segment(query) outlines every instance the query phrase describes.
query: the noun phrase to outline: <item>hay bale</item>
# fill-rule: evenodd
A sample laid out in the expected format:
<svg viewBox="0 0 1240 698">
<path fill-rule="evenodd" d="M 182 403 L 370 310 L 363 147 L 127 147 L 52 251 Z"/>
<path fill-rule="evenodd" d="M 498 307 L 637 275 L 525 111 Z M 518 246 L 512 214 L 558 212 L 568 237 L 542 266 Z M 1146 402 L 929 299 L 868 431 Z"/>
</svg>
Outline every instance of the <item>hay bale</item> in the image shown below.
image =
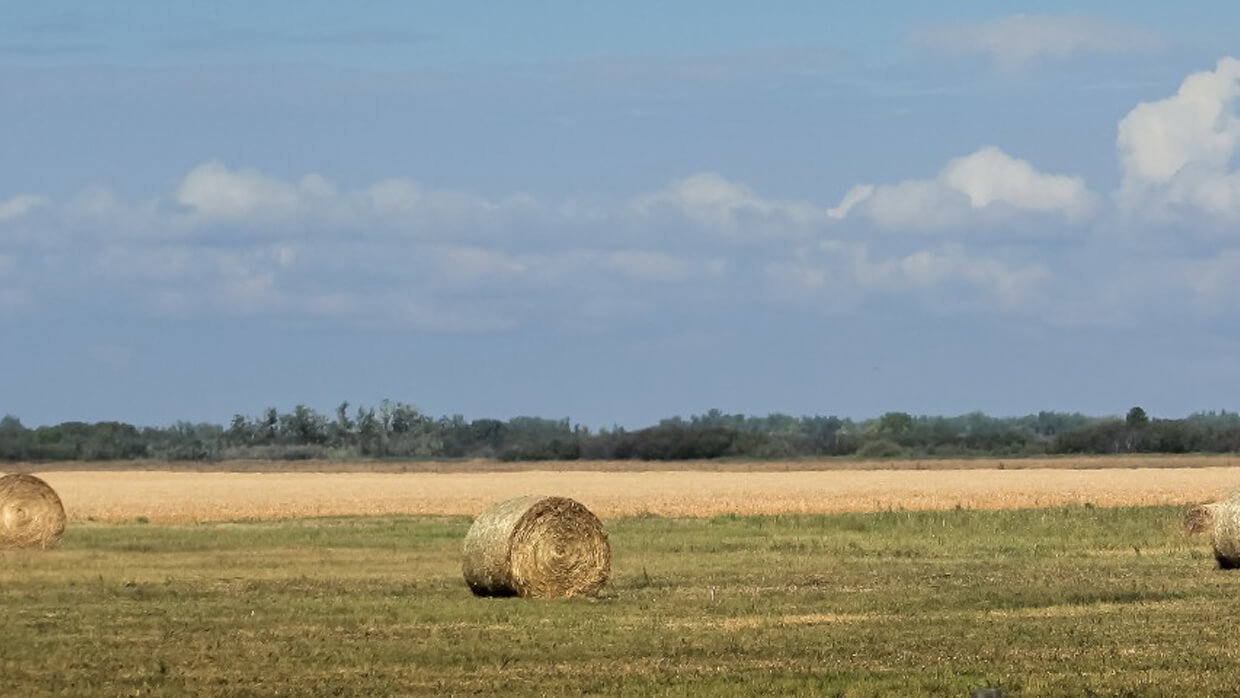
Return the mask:
<svg viewBox="0 0 1240 698">
<path fill-rule="evenodd" d="M 60 540 L 65 528 L 66 516 L 60 499 L 53 489 L 40 478 L 26 474 L 11 474 L 0 478 L 0 548 L 49 548 Z"/>
<path fill-rule="evenodd" d="M 1220 569 L 1240 569 L 1240 497 L 1234 495 L 1211 506 L 1212 524 L 1210 528 L 1212 545 L 1215 557 Z"/>
<path fill-rule="evenodd" d="M 468 531 L 463 547 L 463 571 L 465 580 L 475 595 L 482 596 L 565 597 L 596 594 L 607 582 L 610 574 L 610 549 L 607 534 L 598 518 L 583 505 L 569 498 L 534 495 L 516 498 L 493 505 L 479 516 Z"/>
<path fill-rule="evenodd" d="M 1202 504 L 1191 507 L 1186 511 L 1183 524 L 1186 533 L 1190 535 L 1196 535 L 1204 533 L 1212 529 L 1214 521 L 1214 511 L 1217 505 L 1215 504 Z"/>
</svg>

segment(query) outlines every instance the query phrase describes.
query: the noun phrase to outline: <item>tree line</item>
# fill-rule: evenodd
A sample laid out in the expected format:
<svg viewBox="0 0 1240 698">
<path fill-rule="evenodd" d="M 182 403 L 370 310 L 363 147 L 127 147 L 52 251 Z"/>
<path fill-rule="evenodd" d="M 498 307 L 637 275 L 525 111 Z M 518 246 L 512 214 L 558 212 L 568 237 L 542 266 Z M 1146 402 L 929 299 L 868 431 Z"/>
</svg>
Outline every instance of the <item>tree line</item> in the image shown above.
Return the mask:
<svg viewBox="0 0 1240 698">
<path fill-rule="evenodd" d="M 472 459 L 529 460 L 628 459 L 653 461 L 728 458 L 783 459 L 848 456 L 874 458 L 983 456 L 1002 457 L 1071 454 L 1234 452 L 1240 450 L 1240 412 L 1200 412 L 1181 419 L 1153 419 L 1136 406 L 1123 417 L 1092 417 L 1076 413 L 1045 412 L 1019 417 L 991 417 L 979 412 L 949 417 L 890 412 L 874 419 L 856 420 L 832 416 L 744 415 L 711 410 L 698 416 L 668 418 L 646 428 L 630 430 L 618 427 L 593 430 L 569 420 L 521 416 L 506 420 L 466 418 L 460 415 L 435 418 L 409 404 L 384 400 L 378 406 L 352 408 L 347 401 L 327 415 L 300 404 L 285 413 L 272 406 L 255 415 L 236 414 L 228 425 L 179 421 L 167 427 L 140 427 L 121 422 L 70 422 L 29 428 L 13 415 L 0 419 L 0 461 L 94 460 L 167 460 L 216 461 L 236 459 Z"/>
</svg>

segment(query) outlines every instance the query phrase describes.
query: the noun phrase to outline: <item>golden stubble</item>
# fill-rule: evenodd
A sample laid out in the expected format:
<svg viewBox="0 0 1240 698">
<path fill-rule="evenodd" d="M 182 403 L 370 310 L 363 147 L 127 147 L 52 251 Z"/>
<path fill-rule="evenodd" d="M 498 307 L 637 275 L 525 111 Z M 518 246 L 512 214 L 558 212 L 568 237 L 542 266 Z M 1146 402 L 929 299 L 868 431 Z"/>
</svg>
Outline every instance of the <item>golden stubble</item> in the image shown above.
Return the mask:
<svg viewBox="0 0 1240 698">
<path fill-rule="evenodd" d="M 703 517 L 729 513 L 746 514 L 819 513 L 903 510 L 1030 508 L 1090 503 L 1099 506 L 1188 504 L 1218 499 L 1240 485 L 1240 466 L 1067 468 L 985 469 L 974 466 L 969 469 L 883 470 L 786 470 L 773 467 L 743 471 L 566 471 L 373 473 L 369 472 L 243 472 L 42 470 L 38 473 L 59 493 L 71 520 L 125 521 L 141 517 L 165 523 L 360 515 L 476 515 L 496 501 L 529 494 L 550 494 L 577 499 L 602 518 L 649 514 L 671 517 Z"/>
</svg>

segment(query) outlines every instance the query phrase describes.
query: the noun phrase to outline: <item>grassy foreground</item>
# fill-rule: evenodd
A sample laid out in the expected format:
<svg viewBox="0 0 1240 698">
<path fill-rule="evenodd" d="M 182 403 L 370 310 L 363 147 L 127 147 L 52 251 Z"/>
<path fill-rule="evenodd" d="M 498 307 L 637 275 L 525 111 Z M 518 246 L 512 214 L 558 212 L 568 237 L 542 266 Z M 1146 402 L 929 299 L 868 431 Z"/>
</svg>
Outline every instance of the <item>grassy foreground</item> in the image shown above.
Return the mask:
<svg viewBox="0 0 1240 698">
<path fill-rule="evenodd" d="M 972 687 L 1000 685 L 1007 695 L 1231 695 L 1240 653 L 1240 625 L 1230 622 L 1240 574 L 1216 571 L 1206 544 L 1179 532 L 1180 508 L 1075 508 L 997 512 L 965 511 L 692 519 L 632 518 L 607 522 L 613 546 L 613 582 L 601 599 L 547 602 L 475 599 L 460 580 L 459 547 L 469 522 L 462 518 L 362 518 L 179 526 L 78 524 L 70 529 L 60 548 L 47 552 L 0 552 L 0 695 L 473 695 L 480 694 L 966 696 Z"/>
</svg>

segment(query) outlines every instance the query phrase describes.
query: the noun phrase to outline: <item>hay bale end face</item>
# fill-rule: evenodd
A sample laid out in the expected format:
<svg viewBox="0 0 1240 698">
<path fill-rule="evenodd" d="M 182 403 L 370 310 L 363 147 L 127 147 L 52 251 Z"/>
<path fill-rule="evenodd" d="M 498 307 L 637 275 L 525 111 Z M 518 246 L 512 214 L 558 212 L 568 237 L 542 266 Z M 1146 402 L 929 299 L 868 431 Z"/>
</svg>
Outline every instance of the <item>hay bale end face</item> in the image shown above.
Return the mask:
<svg viewBox="0 0 1240 698">
<path fill-rule="evenodd" d="M 463 547 L 463 570 L 465 581 L 477 596 L 565 597 L 596 595 L 609 580 L 611 555 L 607 533 L 598 518 L 583 505 L 569 498 L 534 495 L 516 498 L 496 504 L 479 515 L 467 533 Z"/>
<path fill-rule="evenodd" d="M 65 529 L 66 517 L 62 503 L 55 491 L 40 478 L 26 474 L 11 474 L 0 478 L 0 548 L 48 548 L 54 546 L 60 539 Z"/>
</svg>

